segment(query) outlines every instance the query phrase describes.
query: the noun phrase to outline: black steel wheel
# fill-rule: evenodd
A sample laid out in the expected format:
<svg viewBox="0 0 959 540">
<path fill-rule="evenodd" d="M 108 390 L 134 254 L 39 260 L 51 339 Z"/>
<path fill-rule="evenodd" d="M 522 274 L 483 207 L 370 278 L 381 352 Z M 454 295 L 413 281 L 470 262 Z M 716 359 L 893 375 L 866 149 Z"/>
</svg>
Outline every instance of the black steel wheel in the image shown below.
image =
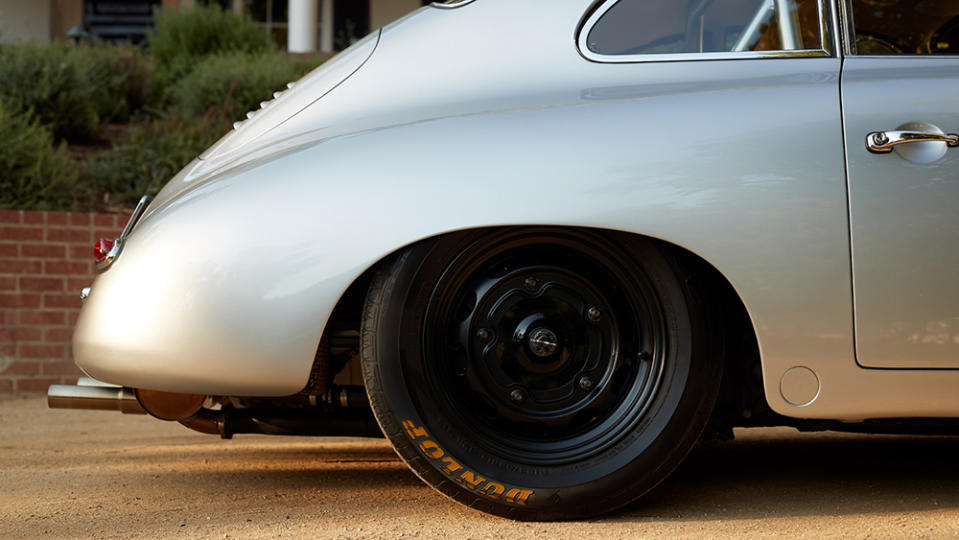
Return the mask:
<svg viewBox="0 0 959 540">
<path fill-rule="evenodd" d="M 712 409 L 721 374 L 721 359 L 709 358 L 709 335 L 695 293 L 681 277 L 681 267 L 649 241 L 623 234 L 574 229 L 512 228 L 453 234 L 414 245 L 386 262 L 373 280 L 365 305 L 361 353 L 366 386 L 377 421 L 404 460 L 430 485 L 454 499 L 487 512 L 522 519 L 553 519 L 589 516 L 619 508 L 652 488 L 680 462 L 699 436 Z"/>
</svg>

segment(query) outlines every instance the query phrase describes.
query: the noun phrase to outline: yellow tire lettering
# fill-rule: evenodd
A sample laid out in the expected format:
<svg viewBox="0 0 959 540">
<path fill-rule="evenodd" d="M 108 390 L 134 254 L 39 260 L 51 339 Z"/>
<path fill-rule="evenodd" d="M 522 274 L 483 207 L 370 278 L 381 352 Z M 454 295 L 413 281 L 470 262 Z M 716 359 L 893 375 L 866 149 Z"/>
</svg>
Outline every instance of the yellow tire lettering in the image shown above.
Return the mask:
<svg viewBox="0 0 959 540">
<path fill-rule="evenodd" d="M 414 440 L 418 438 L 427 438 L 428 434 L 424 428 L 416 426 L 412 421 L 408 420 L 402 422 L 403 427 L 405 428 L 407 433 L 410 438 Z"/>
<path fill-rule="evenodd" d="M 426 440 L 419 444 L 419 449 L 427 456 L 433 459 L 439 459 L 443 457 L 445 453 L 434 441 L 430 440 Z"/>
<path fill-rule="evenodd" d="M 486 496 L 492 499 L 498 499 L 503 494 L 505 490 L 504 486 L 498 483 L 492 482 L 488 482 L 487 484 L 477 491 L 481 494 Z"/>
<path fill-rule="evenodd" d="M 429 438 L 429 434 L 424 427 L 418 425 L 411 420 L 404 420 L 402 425 L 411 440 L 418 441 L 418 448 L 426 457 L 438 461 L 439 468 L 446 476 L 474 492 L 494 500 L 502 499 L 505 503 L 522 506 L 527 506 L 527 501 L 534 491 L 529 489 L 513 488 L 508 489 L 502 484 L 486 480 L 486 478 L 466 468 L 442 449 L 437 443 Z"/>
<path fill-rule="evenodd" d="M 483 477 L 471 471 L 467 470 L 454 480 L 472 490 L 477 490 L 479 485 L 487 480 Z"/>
<path fill-rule="evenodd" d="M 511 489 L 506 495 L 505 502 L 524 506 L 526 505 L 526 501 L 533 492 L 532 490 L 515 489 Z"/>
<path fill-rule="evenodd" d="M 442 467 L 442 471 L 448 475 L 446 476 L 452 476 L 453 473 L 463 468 L 464 467 L 452 458 L 447 456 L 448 457 L 443 457 L 441 461 L 446 465 Z"/>
</svg>

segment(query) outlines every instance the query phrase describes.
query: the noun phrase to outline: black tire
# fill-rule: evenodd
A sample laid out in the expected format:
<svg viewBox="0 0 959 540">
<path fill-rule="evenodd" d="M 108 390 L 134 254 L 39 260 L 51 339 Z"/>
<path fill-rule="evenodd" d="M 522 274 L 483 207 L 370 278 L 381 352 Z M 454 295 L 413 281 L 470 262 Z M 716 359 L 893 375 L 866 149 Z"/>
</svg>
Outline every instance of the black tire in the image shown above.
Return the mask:
<svg viewBox="0 0 959 540">
<path fill-rule="evenodd" d="M 456 233 L 415 244 L 386 260 L 372 281 L 363 314 L 361 356 L 365 383 L 376 419 L 402 459 L 428 484 L 458 502 L 496 515 L 527 520 L 580 518 L 616 510 L 652 489 L 680 463 L 699 437 L 712 411 L 721 378 L 722 359 L 712 355 L 711 335 L 697 297 L 679 264 L 650 241 L 624 234 L 575 229 L 513 228 Z"/>
</svg>

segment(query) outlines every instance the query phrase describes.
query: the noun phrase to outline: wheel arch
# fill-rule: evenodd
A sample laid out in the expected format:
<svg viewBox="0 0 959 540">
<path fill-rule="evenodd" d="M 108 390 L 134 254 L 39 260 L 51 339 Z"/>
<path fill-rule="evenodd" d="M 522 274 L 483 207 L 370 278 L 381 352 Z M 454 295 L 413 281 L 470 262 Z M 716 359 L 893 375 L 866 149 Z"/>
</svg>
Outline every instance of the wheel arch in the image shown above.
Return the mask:
<svg viewBox="0 0 959 540">
<path fill-rule="evenodd" d="M 524 225 L 523 228 L 546 227 L 563 229 L 582 228 L 642 238 L 651 241 L 666 254 L 677 261 L 685 275 L 681 277 L 688 282 L 705 303 L 705 311 L 711 327 L 718 331 L 716 345 L 722 348 L 713 354 L 724 363 L 722 387 L 713 421 L 707 428 L 706 438 L 723 437 L 732 425 L 739 425 L 742 418 L 763 415 L 770 411 L 764 393 L 764 386 L 761 374 L 761 355 L 753 320 L 743 299 L 727 276 L 717 267 L 701 255 L 679 244 L 644 234 L 606 229 L 563 225 Z M 476 227 L 459 230 L 448 231 L 420 239 L 397 248 L 377 260 L 354 279 L 338 300 L 318 341 L 332 328 L 359 325 L 366 292 L 375 273 L 399 253 L 413 245 L 445 236 L 495 227 Z M 315 364 L 330 359 L 319 354 L 319 348 L 312 371 L 322 370 L 328 367 Z"/>
</svg>

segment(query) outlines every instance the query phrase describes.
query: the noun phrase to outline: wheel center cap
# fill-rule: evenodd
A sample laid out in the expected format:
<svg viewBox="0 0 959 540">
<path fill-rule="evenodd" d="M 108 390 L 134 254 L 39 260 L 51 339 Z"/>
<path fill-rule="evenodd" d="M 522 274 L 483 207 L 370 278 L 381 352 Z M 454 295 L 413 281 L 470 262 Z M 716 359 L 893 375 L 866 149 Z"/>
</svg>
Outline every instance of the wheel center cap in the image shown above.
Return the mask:
<svg viewBox="0 0 959 540">
<path fill-rule="evenodd" d="M 538 327 L 529 332 L 528 337 L 528 345 L 531 352 L 540 358 L 545 358 L 550 356 L 559 348 L 558 338 L 554 332 L 547 328 L 543 327 Z"/>
</svg>

